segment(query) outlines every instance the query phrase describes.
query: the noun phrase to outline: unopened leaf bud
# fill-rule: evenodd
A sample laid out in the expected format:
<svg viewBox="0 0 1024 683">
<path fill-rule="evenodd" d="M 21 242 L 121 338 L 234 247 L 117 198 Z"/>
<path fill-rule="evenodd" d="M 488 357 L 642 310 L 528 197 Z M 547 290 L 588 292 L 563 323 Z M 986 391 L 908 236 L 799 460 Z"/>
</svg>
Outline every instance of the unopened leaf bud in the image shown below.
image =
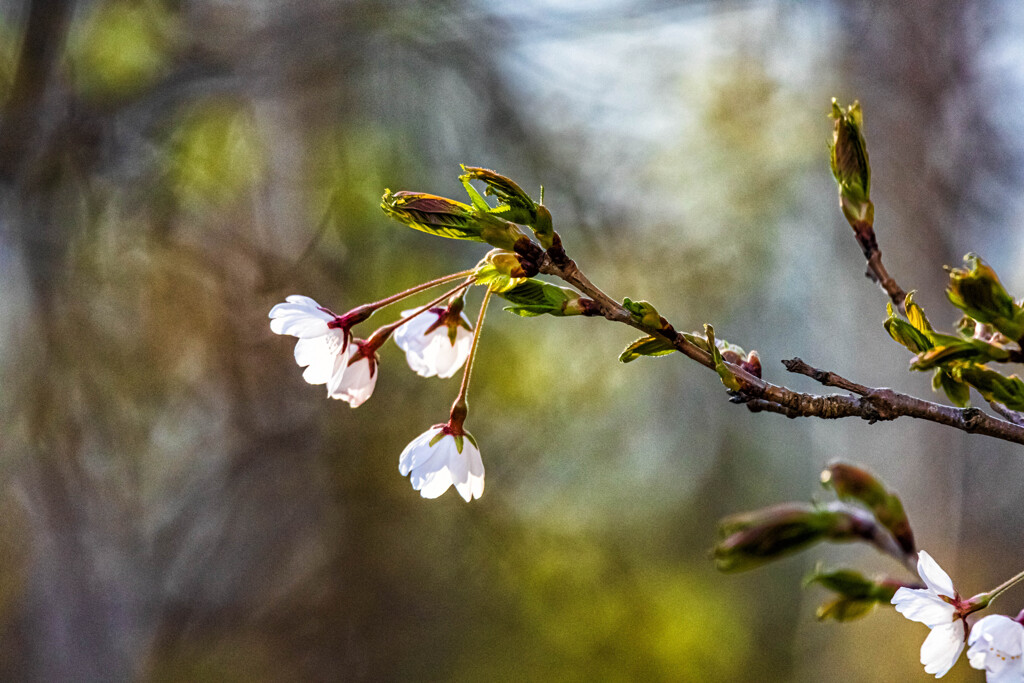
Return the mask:
<svg viewBox="0 0 1024 683">
<path fill-rule="evenodd" d="M 831 117 L 834 121 L 833 138 L 830 145 L 830 159 L 832 171 L 839 188 L 840 202 L 844 214 L 852 226 L 859 231 L 858 225 L 863 224 L 870 227 L 873 223 L 873 206 L 870 200 L 870 168 L 865 140 L 862 131 L 863 117 L 859 102 L 856 101 L 844 110 L 833 97 Z"/>
<path fill-rule="evenodd" d="M 759 378 L 762 378 L 762 368 L 759 356 L 756 350 L 751 350 L 743 361 L 739 363 L 740 367 L 749 373 Z"/>
<path fill-rule="evenodd" d="M 393 193 L 387 189 L 382 199 L 381 208 L 389 216 L 417 230 L 434 235 L 448 238 L 484 242 L 496 247 L 511 250 L 518 239 L 528 237 L 518 226 L 499 217 L 457 201 L 431 194 L 403 191 Z"/>
<path fill-rule="evenodd" d="M 845 569 L 825 571 L 819 566 L 805 580 L 805 586 L 816 583 L 838 595 L 834 600 L 824 603 L 818 608 L 816 616 L 820 620 L 850 621 L 866 615 L 879 603 L 889 604 L 900 583 L 889 580 L 872 580 L 853 570 Z"/>
<path fill-rule="evenodd" d="M 824 540 L 845 541 L 865 538 L 871 525 L 869 521 L 846 509 L 833 507 L 820 507 L 802 503 L 786 503 L 726 518 L 719 523 L 720 540 L 712 552 L 718 568 L 723 571 L 743 571 L 796 552 Z"/>
<path fill-rule="evenodd" d="M 906 554 L 915 553 L 915 544 L 912 530 L 901 501 L 898 496 L 891 492 L 871 473 L 865 469 L 844 463 L 836 462 L 827 466 L 821 474 L 822 485 L 832 489 L 840 500 L 858 502 L 870 510 L 875 517 L 892 535 Z"/>
</svg>

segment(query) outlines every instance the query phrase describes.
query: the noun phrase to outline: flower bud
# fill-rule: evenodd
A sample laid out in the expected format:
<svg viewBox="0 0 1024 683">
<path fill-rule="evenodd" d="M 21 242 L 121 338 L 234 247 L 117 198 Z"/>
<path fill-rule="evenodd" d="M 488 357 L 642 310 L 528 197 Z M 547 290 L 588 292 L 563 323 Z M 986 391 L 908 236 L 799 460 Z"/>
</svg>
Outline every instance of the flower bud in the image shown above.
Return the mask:
<svg viewBox="0 0 1024 683">
<path fill-rule="evenodd" d="M 1021 340 L 1024 336 L 1024 308 L 1017 305 L 1002 285 L 995 271 L 974 254 L 968 254 L 964 259 L 970 269 L 958 268 L 949 269 L 950 281 L 946 293 L 951 303 L 964 311 L 970 317 L 983 323 L 988 323 L 1013 340 Z"/>
<path fill-rule="evenodd" d="M 772 507 L 732 516 L 721 521 L 719 527 L 720 541 L 712 551 L 718 569 L 725 571 L 743 571 L 796 552 L 824 540 L 843 541 L 863 539 L 871 535 L 871 522 L 852 510 L 835 506 L 819 507 L 803 503 L 784 503 Z"/>
<path fill-rule="evenodd" d="M 904 552 L 908 554 L 915 552 L 915 544 L 912 530 L 900 499 L 888 490 L 875 476 L 865 469 L 843 463 L 837 462 L 829 465 L 821 474 L 821 480 L 823 485 L 834 490 L 838 498 L 845 501 L 852 500 L 859 502 L 871 511 L 875 517 L 893 536 Z"/>
<path fill-rule="evenodd" d="M 833 97 L 831 117 L 835 120 L 833 139 L 830 145 L 830 158 L 832 171 L 839 188 L 841 208 L 851 225 L 857 229 L 857 223 L 863 223 L 869 226 L 873 223 L 873 206 L 869 198 L 870 188 L 870 169 L 865 140 L 862 133 L 863 117 L 859 102 L 855 102 L 844 110 Z"/>
</svg>

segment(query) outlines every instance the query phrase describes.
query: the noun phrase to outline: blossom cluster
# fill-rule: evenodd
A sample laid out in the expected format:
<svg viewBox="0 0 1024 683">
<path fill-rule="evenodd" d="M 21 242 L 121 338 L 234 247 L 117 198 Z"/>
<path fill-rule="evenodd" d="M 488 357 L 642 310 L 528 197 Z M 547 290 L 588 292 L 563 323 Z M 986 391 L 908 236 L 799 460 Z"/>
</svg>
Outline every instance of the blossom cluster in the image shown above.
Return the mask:
<svg viewBox="0 0 1024 683">
<path fill-rule="evenodd" d="M 966 643 L 970 667 L 985 671 L 987 683 L 1024 683 L 1024 628 L 1019 620 L 1000 615 L 991 615 L 981 618 L 969 629 L 966 616 L 983 605 L 977 598 L 968 600 L 961 598 L 949 576 L 928 553 L 922 550 L 919 554 L 918 572 L 926 588 L 900 587 L 891 599 L 895 609 L 907 618 L 924 624 L 931 629 L 921 648 L 920 659 L 926 672 L 940 678 L 950 670 L 959 658 Z"/>
<path fill-rule="evenodd" d="M 383 327 L 366 340 L 353 338 L 350 329 L 373 312 L 360 308 L 339 317 L 309 297 L 294 294 L 272 308 L 269 315 L 273 333 L 298 337 L 293 354 L 297 364 L 304 368 L 303 377 L 311 385 L 326 385 L 328 397 L 345 401 L 354 409 L 372 396 L 377 381 L 379 358 L 377 350 L 393 332 L 395 342 L 405 353 L 409 367 L 422 377 L 450 378 L 465 364 L 470 356 L 473 337 L 471 323 L 461 311 L 462 299 L 459 295 L 446 307 L 431 306 L 403 311 L 397 324 Z M 400 455 L 400 471 L 425 498 L 437 498 L 453 485 L 467 502 L 482 495 L 484 484 L 484 469 L 477 444 L 457 419 L 446 424 L 433 426 L 410 443 Z"/>
</svg>

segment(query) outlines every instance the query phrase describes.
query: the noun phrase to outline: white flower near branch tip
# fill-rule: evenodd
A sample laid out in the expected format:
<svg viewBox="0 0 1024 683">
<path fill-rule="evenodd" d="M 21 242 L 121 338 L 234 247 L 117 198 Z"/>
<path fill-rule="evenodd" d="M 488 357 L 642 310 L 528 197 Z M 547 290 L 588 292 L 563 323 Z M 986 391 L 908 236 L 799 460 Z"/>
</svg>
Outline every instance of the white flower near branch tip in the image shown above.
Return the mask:
<svg viewBox="0 0 1024 683">
<path fill-rule="evenodd" d="M 304 367 L 303 378 L 310 384 L 327 384 L 330 396 L 331 386 L 339 383 L 348 366 L 350 347 L 347 330 L 329 325 L 339 318 L 309 297 L 298 295 L 287 296 L 286 302 L 274 306 L 269 313 L 271 330 L 278 334 L 298 337 L 294 352 L 295 360 L 300 367 Z"/>
<path fill-rule="evenodd" d="M 350 404 L 351 408 L 356 408 L 366 401 L 373 393 L 376 383 L 378 374 L 377 370 L 378 362 L 375 351 L 365 348 L 365 342 L 357 340 L 349 345 L 349 353 L 348 364 L 342 373 L 336 374 L 328 385 L 328 393 L 330 397 L 342 400 Z"/>
<path fill-rule="evenodd" d="M 898 588 L 891 601 L 897 611 L 909 619 L 925 624 L 932 630 L 921 647 L 920 658 L 926 672 L 940 678 L 950 670 L 963 651 L 967 635 L 966 626 L 958 611 L 959 597 L 950 578 L 927 552 L 921 550 L 918 559 L 918 573 L 928 588 L 922 589 Z"/>
<path fill-rule="evenodd" d="M 469 355 L 472 344 L 471 324 L 464 314 L 452 315 L 444 308 L 432 308 L 400 326 L 394 334 L 395 343 L 405 352 L 408 365 L 420 376 L 447 378 L 452 376 L 465 362 Z M 403 318 L 415 314 L 416 308 L 401 312 Z"/>
<path fill-rule="evenodd" d="M 1024 683 L 1024 663 L 1021 656 L 1024 651 L 1024 626 L 1014 620 L 1002 615 L 992 615 L 980 619 L 972 628 L 968 642 L 969 648 L 967 655 L 971 666 L 976 669 L 985 670 L 987 683 Z"/>
<path fill-rule="evenodd" d="M 452 434 L 448 425 L 435 425 L 408 444 L 400 456 L 399 469 L 402 476 L 409 476 L 414 490 L 419 490 L 423 498 L 437 498 L 454 485 L 459 494 L 468 502 L 474 498 L 480 498 L 484 489 L 484 468 L 479 450 L 474 438 L 467 432 L 460 435 Z"/>
</svg>

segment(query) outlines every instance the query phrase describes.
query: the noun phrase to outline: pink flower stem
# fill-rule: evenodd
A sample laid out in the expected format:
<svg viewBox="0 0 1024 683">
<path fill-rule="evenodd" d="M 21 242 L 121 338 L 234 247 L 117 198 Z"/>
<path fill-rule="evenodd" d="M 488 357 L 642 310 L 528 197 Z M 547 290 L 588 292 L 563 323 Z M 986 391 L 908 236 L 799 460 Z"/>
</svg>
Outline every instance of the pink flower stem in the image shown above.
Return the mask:
<svg viewBox="0 0 1024 683">
<path fill-rule="evenodd" d="M 338 325 L 347 329 L 368 319 L 378 310 L 391 304 L 436 286 L 469 276 L 473 275 L 475 269 L 470 269 L 441 277 L 415 286 L 387 297 L 378 301 L 361 305 L 338 317 Z"/>
<path fill-rule="evenodd" d="M 466 281 L 419 308 L 408 316 L 401 318 L 394 322 L 383 326 L 374 331 L 366 343 L 368 351 L 377 351 L 397 328 L 451 297 L 463 291 L 473 284 L 476 279 L 471 276 Z"/>
<path fill-rule="evenodd" d="M 477 320 L 469 356 L 465 366 L 458 396 L 452 406 L 448 425 L 454 434 L 463 434 L 462 426 L 468 413 L 467 395 L 473 365 L 478 347 L 478 343 L 483 325 L 487 307 L 493 291 L 488 287 L 484 297 Z"/>
</svg>

